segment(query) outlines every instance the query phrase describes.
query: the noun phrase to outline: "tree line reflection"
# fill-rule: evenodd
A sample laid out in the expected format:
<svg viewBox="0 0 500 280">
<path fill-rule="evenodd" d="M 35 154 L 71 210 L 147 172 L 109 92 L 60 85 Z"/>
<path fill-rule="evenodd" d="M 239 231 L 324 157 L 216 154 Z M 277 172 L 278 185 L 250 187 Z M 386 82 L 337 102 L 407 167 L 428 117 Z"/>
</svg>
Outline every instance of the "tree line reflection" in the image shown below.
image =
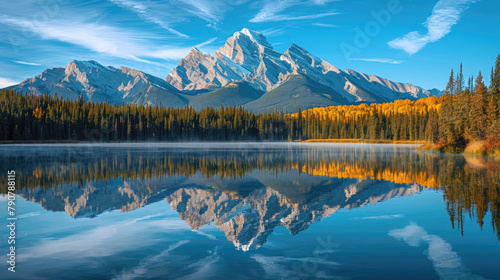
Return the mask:
<svg viewBox="0 0 500 280">
<path fill-rule="evenodd" d="M 500 238 L 500 164 L 489 158 L 476 156 L 444 155 L 420 152 L 408 147 L 378 146 L 367 146 L 363 148 L 348 146 L 292 145 L 274 149 L 254 147 L 249 149 L 218 150 L 204 149 L 167 149 L 83 147 L 70 147 L 54 149 L 37 149 L 17 154 L 7 150 L 0 151 L 2 169 L 15 167 L 19 192 L 23 193 L 35 189 L 54 192 L 63 187 L 81 188 L 89 182 L 102 182 L 106 185 L 109 180 L 130 180 L 136 184 L 149 180 L 155 184 L 147 184 L 149 194 L 157 192 L 161 189 L 177 187 L 180 181 L 168 181 L 172 177 L 188 179 L 194 177 L 226 181 L 236 178 L 243 178 L 249 174 L 265 171 L 266 174 L 273 174 L 277 179 L 280 174 L 296 171 L 299 177 L 306 174 L 315 177 L 326 177 L 344 179 L 356 179 L 391 182 L 397 184 L 417 184 L 423 187 L 439 189 L 443 191 L 452 225 L 463 232 L 464 216 L 475 217 L 479 225 L 483 226 L 486 214 L 490 213 L 493 226 Z M 273 189 L 285 195 L 297 203 L 302 203 L 305 196 L 315 190 L 315 185 L 295 177 L 285 180 L 280 177 L 282 182 L 274 184 Z M 236 196 L 245 191 L 242 187 L 230 182 L 218 187 L 223 191 Z M 1 182 L 1 193 L 6 193 L 5 182 Z M 145 205 L 146 200 L 136 205 Z M 125 210 L 135 208 L 129 205 Z"/>
</svg>

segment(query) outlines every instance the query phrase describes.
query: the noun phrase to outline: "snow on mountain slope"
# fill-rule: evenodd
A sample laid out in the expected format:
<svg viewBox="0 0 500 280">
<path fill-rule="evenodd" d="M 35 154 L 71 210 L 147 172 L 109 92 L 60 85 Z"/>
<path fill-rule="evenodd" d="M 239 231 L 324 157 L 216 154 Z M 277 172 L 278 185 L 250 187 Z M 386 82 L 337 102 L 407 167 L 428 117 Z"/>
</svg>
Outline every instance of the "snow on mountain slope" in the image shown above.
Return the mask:
<svg viewBox="0 0 500 280">
<path fill-rule="evenodd" d="M 268 91 L 275 89 L 283 83 L 290 74 L 300 73 L 321 84 L 330 88 L 351 103 L 362 102 L 377 102 L 392 101 L 397 99 L 408 98 L 414 99 L 429 96 L 430 92 L 407 83 L 398 83 L 372 75 L 368 75 L 348 69 L 344 71 L 317 57 L 297 45 L 293 44 L 282 54 L 274 50 L 261 33 L 244 28 L 240 31 L 236 32 L 226 40 L 225 44 L 216 51 L 213 57 L 207 54 L 200 54 L 196 56 L 189 53 L 167 77 L 166 80 L 177 88 L 187 90 L 214 88 L 223 87 L 234 81 L 246 81 L 259 90 Z"/>
<path fill-rule="evenodd" d="M 117 69 L 113 67 L 106 67 L 94 61 L 75 61 L 70 62 L 65 68 L 55 68 L 45 70 L 42 74 L 26 80 L 17 85 L 9 87 L 20 91 L 38 95 L 46 93 L 53 94 L 57 92 L 58 96 L 68 99 L 76 99 L 82 94 L 85 100 L 90 101 L 101 102 L 106 100 L 113 104 L 122 104 L 122 102 L 136 104 L 163 104 L 169 106 L 184 106 L 188 103 L 185 97 L 176 89 L 171 85 L 160 78 L 149 75 L 143 72 L 125 67 L 121 67 Z"/>
<path fill-rule="evenodd" d="M 261 33 L 244 28 L 231 36 L 225 42 L 213 55 L 205 54 L 193 47 L 164 80 L 127 67 L 106 67 L 94 61 L 73 61 L 64 68 L 47 69 L 39 75 L 9 88 L 38 95 L 47 92 L 52 95 L 57 92 L 58 96 L 68 99 L 76 99 L 82 94 L 85 100 L 100 102 L 106 100 L 113 104 L 131 103 L 136 104 L 160 104 L 173 107 L 183 107 L 187 105 L 203 108 L 207 105 L 242 105 L 258 112 L 281 108 L 293 113 L 299 106 L 303 109 L 318 106 L 329 106 L 340 104 L 387 102 L 399 99 L 417 99 L 431 95 L 439 96 L 443 93 L 436 89 L 429 91 L 407 83 L 397 83 L 377 76 L 360 73 L 350 69 L 342 70 L 293 43 L 284 53 L 277 52 Z"/>
<path fill-rule="evenodd" d="M 381 97 L 390 101 L 398 99 L 405 99 L 403 98 L 416 99 L 430 96 L 430 92 L 424 90 L 418 87 L 412 85 L 408 83 L 403 83 L 393 82 L 384 78 L 379 77 L 374 75 L 368 75 L 361 73 L 355 71 L 350 69 L 345 70 L 345 72 L 348 77 L 352 79 L 355 83 L 361 87 L 366 89 L 380 97 Z"/>
<path fill-rule="evenodd" d="M 249 71 L 243 68 L 239 65 L 223 55 L 216 53 L 214 57 L 209 56 L 211 55 L 201 53 L 198 49 L 192 48 L 186 57 L 179 62 L 179 66 L 173 70 L 165 80 L 167 82 L 180 90 L 189 90 L 212 89 L 222 87 L 233 81 L 241 80 Z"/>
<path fill-rule="evenodd" d="M 289 72 L 290 68 L 289 64 L 281 60 L 281 54 L 273 50 L 272 46 L 267 42 L 265 36 L 257 32 L 244 29 L 240 32 L 235 32 L 232 37 L 228 38 L 224 45 L 215 52 L 213 57 L 207 54 L 203 54 L 194 48 L 191 51 L 186 57 L 181 60 L 176 68 L 167 76 L 165 80 L 180 90 L 190 90 L 211 89 L 223 87 L 234 81 L 244 80 L 250 82 L 256 89 L 267 91 L 273 88 L 280 80 L 280 74 Z"/>
</svg>

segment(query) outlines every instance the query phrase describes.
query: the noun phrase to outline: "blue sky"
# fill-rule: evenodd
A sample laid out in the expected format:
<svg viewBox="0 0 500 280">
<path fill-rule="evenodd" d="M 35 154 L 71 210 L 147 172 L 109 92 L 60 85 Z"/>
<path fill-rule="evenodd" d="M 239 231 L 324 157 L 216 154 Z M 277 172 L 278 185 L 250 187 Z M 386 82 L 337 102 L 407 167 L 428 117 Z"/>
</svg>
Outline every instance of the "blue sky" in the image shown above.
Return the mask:
<svg viewBox="0 0 500 280">
<path fill-rule="evenodd" d="M 497 29 L 500 24 L 500 2 L 496 0 L 318 0 L 311 1 L 287 0 L 276 1 L 214 0 L 148 1 L 128 0 L 88 1 L 42 0 L 2 1 L 0 12 L 0 88 L 39 74 L 46 68 L 63 67 L 72 60 L 95 60 L 105 65 L 131 67 L 164 78 L 193 45 L 202 51 L 211 54 L 224 44 L 226 38 L 245 27 L 262 32 L 277 51 L 284 52 L 292 42 L 305 48 L 310 52 L 338 67 L 376 75 L 400 82 L 409 82 L 427 89 L 445 87 L 451 67 L 456 69 L 463 62 L 465 76 L 476 75 L 481 69 L 489 82 L 489 73 L 496 57 L 500 52 L 500 33 Z"/>
</svg>

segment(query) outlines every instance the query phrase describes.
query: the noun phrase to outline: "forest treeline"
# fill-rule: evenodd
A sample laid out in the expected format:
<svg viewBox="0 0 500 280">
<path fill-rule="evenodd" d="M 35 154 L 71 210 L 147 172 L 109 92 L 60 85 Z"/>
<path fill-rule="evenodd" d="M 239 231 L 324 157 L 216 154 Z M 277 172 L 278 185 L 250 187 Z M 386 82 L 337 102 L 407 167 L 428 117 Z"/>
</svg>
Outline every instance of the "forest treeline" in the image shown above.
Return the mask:
<svg viewBox="0 0 500 280">
<path fill-rule="evenodd" d="M 423 187 L 441 189 L 443 193 L 452 226 L 462 230 L 468 216 L 474 216 L 481 228 L 489 218 L 500 239 L 500 165 L 497 161 L 475 155 L 455 156 L 444 156 L 432 153 L 420 153 L 413 150 L 401 153 L 387 152 L 374 146 L 358 149 L 347 146 L 339 146 L 333 149 L 312 145 L 288 149 L 215 151 L 211 150 L 159 150 L 137 147 L 121 148 L 119 153 L 111 148 L 92 148 L 67 146 L 49 151 L 6 156 L 0 165 L 17 167 L 16 172 L 19 182 L 18 193 L 25 198 L 34 197 L 46 198 L 45 193 L 62 195 L 65 201 L 76 201 L 80 195 L 87 195 L 86 187 L 91 186 L 92 192 L 106 191 L 110 203 L 125 203 L 132 197 L 144 201 L 154 194 L 162 193 L 165 189 L 175 189 L 187 179 L 198 176 L 219 180 L 229 179 L 231 183 L 210 185 L 215 189 L 243 197 L 250 192 L 247 184 L 234 183 L 236 178 L 243 178 L 249 174 L 307 174 L 321 178 L 334 178 L 341 179 L 380 180 L 405 185 L 417 184 Z M 328 179 L 313 181 L 322 185 L 290 183 L 298 178 L 288 175 L 267 186 L 278 192 L 294 203 L 301 203 L 333 190 L 323 183 Z M 122 185 L 125 180 L 133 191 L 133 195 L 104 187 L 99 190 L 99 182 Z M 0 193 L 7 193 L 6 184 L 0 177 Z M 50 199 L 45 203 L 55 203 Z M 297 169 L 297 173 L 290 172 Z M 133 204 L 137 207 L 142 204 Z"/>
<path fill-rule="evenodd" d="M 88 103 L 81 97 L 76 100 L 65 100 L 47 94 L 39 96 L 32 96 L 9 90 L 0 90 L 0 140 L 27 141 L 33 140 L 118 141 L 187 141 L 192 140 L 215 141 L 240 140 L 265 140 L 284 141 L 314 139 L 359 139 L 427 141 L 442 151 L 461 152 L 471 143 L 480 143 L 481 148 L 485 145 L 500 147 L 500 54 L 491 72 L 491 85 L 487 87 L 480 72 L 476 79 L 470 77 L 466 85 L 462 72 L 462 65 L 456 75 L 452 72 L 443 96 L 425 98 L 414 101 L 402 100 L 381 104 L 321 107 L 286 115 L 282 112 L 256 114 L 241 107 L 231 107 L 207 108 L 197 111 L 190 107 L 180 108 L 126 104 L 113 106 L 108 103 Z"/>
<path fill-rule="evenodd" d="M 255 114 L 240 107 L 236 108 L 231 106 L 216 108 L 207 107 L 198 112 L 191 107 L 175 108 L 160 106 L 149 106 L 126 104 L 113 106 L 106 102 L 96 103 L 85 102 L 82 96 L 75 100 L 63 100 L 57 97 L 46 94 L 39 96 L 24 95 L 12 90 L 1 90 L 0 95 L 0 115 L 2 122 L 2 131 L 0 140 L 65 140 L 88 141 L 183 141 L 196 140 L 210 141 L 241 140 L 287 140 L 293 138 L 288 135 L 291 119 L 283 113 Z"/>
<path fill-rule="evenodd" d="M 403 100 L 387 103 L 366 105 L 336 106 L 311 109 L 292 115 L 296 118 L 304 120 L 305 125 L 301 135 L 305 138 L 316 138 L 402 140 L 421 140 L 428 141 L 435 148 L 441 151 L 452 152 L 461 152 L 469 146 L 472 152 L 487 149 L 500 151 L 500 54 L 491 71 L 491 82 L 489 88 L 485 84 L 481 71 L 475 80 L 471 76 L 465 84 L 461 64 L 459 72 L 455 75 L 452 69 L 449 81 L 443 95 L 439 98 L 435 97 L 424 98 L 416 101 Z"/>
</svg>

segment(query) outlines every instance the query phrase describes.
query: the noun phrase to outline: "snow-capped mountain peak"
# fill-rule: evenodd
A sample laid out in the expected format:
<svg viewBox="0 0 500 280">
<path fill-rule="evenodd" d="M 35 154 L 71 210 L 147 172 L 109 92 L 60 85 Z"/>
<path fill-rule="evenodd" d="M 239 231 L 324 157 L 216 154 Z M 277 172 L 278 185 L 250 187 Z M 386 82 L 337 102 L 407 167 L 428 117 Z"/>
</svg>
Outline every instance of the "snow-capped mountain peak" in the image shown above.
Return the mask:
<svg viewBox="0 0 500 280">
<path fill-rule="evenodd" d="M 126 67 L 115 68 L 110 66 L 104 66 L 95 61 L 84 61 L 74 60 L 67 64 L 65 68 L 55 68 L 45 70 L 42 74 L 26 80 L 19 84 L 12 87 L 11 88 L 32 94 L 39 95 L 47 92 L 51 94 L 57 93 L 59 97 L 67 99 L 75 99 L 82 95 L 85 100 L 97 102 L 107 101 L 113 104 L 131 103 L 140 104 L 145 104 L 174 103 L 180 106 L 184 106 L 188 103 L 173 86 L 161 79 L 137 70 Z"/>
<path fill-rule="evenodd" d="M 393 82 L 379 76 L 363 74 L 350 69 L 343 71 L 296 44 L 292 44 L 283 54 L 274 50 L 264 35 L 259 32 L 245 28 L 234 33 L 213 55 L 203 53 L 194 46 L 164 80 L 131 68 L 104 66 L 93 60 L 86 61 L 74 60 L 62 68 L 47 69 L 38 75 L 10 88 L 33 94 L 57 93 L 59 97 L 74 99 L 82 95 L 86 100 L 100 102 L 106 100 L 114 104 L 130 103 L 141 104 L 161 104 L 174 107 L 182 107 L 190 105 L 202 108 L 208 104 L 212 106 L 237 104 L 255 112 L 278 109 L 288 112 L 320 106 L 351 104 L 361 102 L 387 102 L 399 99 L 414 99 L 441 94 L 439 90 L 426 91 L 419 87 L 406 83 Z"/>
<path fill-rule="evenodd" d="M 99 71 L 106 71 L 111 70 L 106 67 L 103 66 L 97 62 L 92 60 L 86 61 L 72 60 L 74 61 L 72 61 L 66 65 L 65 70 L 66 75 L 76 75 L 84 73 L 89 73 Z"/>
<path fill-rule="evenodd" d="M 272 49 L 272 45 L 268 43 L 267 39 L 264 35 L 259 32 L 247 29 L 248 28 L 243 28 L 241 31 L 237 32 L 234 33 L 233 37 L 239 37 L 241 33 L 242 34 L 248 36 L 251 40 L 257 44 L 267 47 Z"/>
<path fill-rule="evenodd" d="M 385 102 L 403 98 L 409 98 L 413 99 L 429 96 L 431 93 L 415 86 L 405 83 L 396 83 L 377 76 L 364 74 L 348 69 L 343 71 L 296 44 L 292 44 L 283 54 L 274 50 L 264 35 L 259 32 L 245 28 L 236 32 L 226 40 L 225 44 L 216 51 L 213 58 L 207 54 L 194 56 L 189 54 L 180 62 L 178 67 L 167 76 L 166 80 L 178 89 L 191 90 L 223 87 L 234 81 L 246 81 L 258 90 L 269 91 L 279 87 L 292 73 L 305 75 L 312 80 L 331 89 L 332 93 L 340 94 L 347 102 Z"/>
</svg>

